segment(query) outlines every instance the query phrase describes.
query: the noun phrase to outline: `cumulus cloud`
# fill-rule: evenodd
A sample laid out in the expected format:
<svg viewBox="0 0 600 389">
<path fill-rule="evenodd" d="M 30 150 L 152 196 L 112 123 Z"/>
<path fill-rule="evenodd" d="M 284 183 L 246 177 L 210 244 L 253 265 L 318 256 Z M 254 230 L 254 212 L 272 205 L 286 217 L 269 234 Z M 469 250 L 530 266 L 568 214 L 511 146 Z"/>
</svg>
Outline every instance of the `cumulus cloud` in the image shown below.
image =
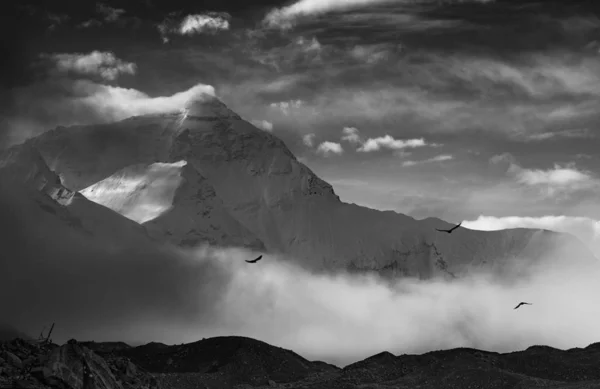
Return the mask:
<svg viewBox="0 0 600 389">
<path fill-rule="evenodd" d="M 451 160 L 454 158 L 452 155 L 440 155 L 427 159 L 421 160 L 415 161 L 417 160 L 409 160 L 402 162 L 402 166 L 406 167 L 413 166 L 420 164 L 439 162 Z"/>
<path fill-rule="evenodd" d="M 320 144 L 317 148 L 316 152 L 324 156 L 328 156 L 332 154 L 340 155 L 344 152 L 342 146 L 338 143 L 327 141 L 325 141 Z"/>
<path fill-rule="evenodd" d="M 422 147 L 427 146 L 423 138 L 417 139 L 412 139 L 406 140 L 394 139 L 391 135 L 386 135 L 382 137 L 371 138 L 367 139 L 356 151 L 363 152 L 367 152 L 378 151 L 383 148 L 386 149 L 397 150 L 401 150 L 407 148 L 411 148 Z"/>
<path fill-rule="evenodd" d="M 494 351 L 515 351 L 538 343 L 562 348 L 581 347 L 598 340 L 600 309 L 596 301 L 600 288 L 598 269 L 580 269 L 572 261 L 569 265 L 543 266 L 507 283 L 482 276 L 451 281 L 406 279 L 386 283 L 373 275 L 314 274 L 295 264 L 294 259 L 265 254 L 260 266 L 244 266 L 243 260 L 254 257 L 254 253 L 242 250 L 211 248 L 191 250 L 170 250 L 151 247 L 126 250 L 110 249 L 88 237 L 65 236 L 37 224 L 38 218 L 26 219 L 12 201 L 6 201 L 3 186 L 0 198 L 0 226 L 7 234 L 0 262 L 0 304 L 7 324 L 36 335 L 44 323 L 57 322 L 53 337 L 58 343 L 74 337 L 79 340 L 142 342 L 156 341 L 171 344 L 196 341 L 205 337 L 234 334 L 256 338 L 278 346 L 291 349 L 311 360 L 322 360 L 344 365 L 386 350 L 396 354 L 410 354 L 455 347 L 472 347 Z M 516 303 L 523 300 L 535 303 L 515 316 L 511 312 Z M 33 287 L 23 288 L 24 281 Z"/>
<path fill-rule="evenodd" d="M 360 144 L 361 142 L 358 129 L 354 127 L 344 127 L 342 131 L 343 135 L 341 139 L 341 140 L 349 142 L 355 144 Z"/>
<path fill-rule="evenodd" d="M 537 217 L 528 217 L 514 216 L 496 217 L 480 215 L 477 219 L 463 221 L 463 226 L 470 229 L 489 231 L 516 228 L 535 228 L 544 229 L 572 234 L 578 238 L 587 245 L 598 258 L 600 258 L 600 221 L 585 217 L 578 217 L 561 215 L 559 216 L 552 215 Z"/>
<path fill-rule="evenodd" d="M 209 33 L 210 34 L 214 34 L 220 31 L 229 30 L 231 15 L 225 12 L 209 12 L 204 14 L 191 14 L 184 17 L 182 19 L 176 20 L 171 17 L 168 18 L 157 26 L 165 43 L 169 41 L 168 34 L 189 35 Z"/>
<path fill-rule="evenodd" d="M 550 196 L 560 193 L 565 193 L 572 192 L 583 189 L 588 189 L 597 185 L 597 179 L 589 172 L 577 168 L 574 163 L 564 164 L 566 165 L 554 164 L 553 168 L 543 169 L 536 169 L 524 168 L 517 163 L 516 158 L 509 153 L 504 153 L 490 157 L 490 163 L 496 165 L 503 164 L 508 166 L 507 173 L 513 176 L 518 183 L 528 186 L 540 188 L 542 192 Z"/>
<path fill-rule="evenodd" d="M 567 186 L 586 182 L 590 181 L 592 177 L 587 173 L 574 168 L 559 165 L 555 163 L 554 167 L 546 170 L 540 169 L 521 169 L 517 171 L 517 181 L 530 185 L 544 185 Z"/>
<path fill-rule="evenodd" d="M 273 124 L 270 122 L 266 120 L 251 120 L 251 123 L 256 127 L 261 129 L 265 131 L 271 132 L 273 129 Z"/>
<path fill-rule="evenodd" d="M 309 134 L 307 134 L 302 137 L 303 142 L 307 147 L 311 147 L 311 149 L 314 145 L 314 139 L 316 135 L 313 133 Z"/>
<path fill-rule="evenodd" d="M 111 52 L 93 51 L 87 54 L 81 53 L 57 53 L 43 56 L 54 61 L 58 71 L 67 72 L 73 72 L 81 74 L 88 74 L 98 75 L 106 80 L 115 80 L 122 74 L 135 74 L 137 69 L 136 64 L 124 61 L 118 58 Z"/>
</svg>

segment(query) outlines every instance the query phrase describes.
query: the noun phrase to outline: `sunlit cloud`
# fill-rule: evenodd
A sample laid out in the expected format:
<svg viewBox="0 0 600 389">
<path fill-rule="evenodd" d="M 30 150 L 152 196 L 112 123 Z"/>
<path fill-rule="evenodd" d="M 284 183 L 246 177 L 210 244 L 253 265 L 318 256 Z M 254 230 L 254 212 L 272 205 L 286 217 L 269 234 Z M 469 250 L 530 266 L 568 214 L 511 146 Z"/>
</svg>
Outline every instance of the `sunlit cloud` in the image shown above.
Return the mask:
<svg viewBox="0 0 600 389">
<path fill-rule="evenodd" d="M 325 141 L 318 146 L 316 152 L 321 155 L 326 156 L 333 154 L 339 155 L 343 153 L 343 149 L 341 145 L 338 143 L 327 141 Z"/>
<path fill-rule="evenodd" d="M 73 72 L 81 74 L 89 74 L 98 75 L 106 80 L 114 80 L 123 74 L 135 75 L 137 68 L 136 64 L 124 61 L 118 58 L 111 52 L 93 51 L 87 54 L 81 53 L 59 53 L 43 56 L 54 60 L 57 70 L 64 72 Z"/>
<path fill-rule="evenodd" d="M 292 28 L 300 18 L 312 17 L 332 12 L 339 12 L 381 4 L 403 4 L 408 5 L 415 4 L 428 4 L 434 2 L 430 0 L 333 0 L 299 0 L 287 6 L 272 9 L 263 19 L 263 25 L 273 28 L 288 29 Z M 450 2 L 462 3 L 466 2 L 479 3 L 483 4 L 492 2 L 495 0 L 450 0 Z"/>
<path fill-rule="evenodd" d="M 225 12 L 210 12 L 203 14 L 190 14 L 178 20 L 172 16 L 168 17 L 161 23 L 156 25 L 162 37 L 164 43 L 169 42 L 168 34 L 187 35 L 202 34 L 206 33 L 210 34 L 214 34 L 220 31 L 229 30 L 231 15 Z"/>
<path fill-rule="evenodd" d="M 417 139 L 410 139 L 406 140 L 396 139 L 389 135 L 386 135 L 382 137 L 371 138 L 367 139 L 356 151 L 363 152 L 367 152 L 378 151 L 382 149 L 399 150 L 407 148 L 411 148 L 422 147 L 426 146 L 426 142 L 423 138 Z"/>
<path fill-rule="evenodd" d="M 357 128 L 353 127 L 344 127 L 342 131 L 343 133 L 341 140 L 349 142 L 354 144 L 358 144 L 362 142 L 361 141 L 359 134 L 359 130 Z"/>
<path fill-rule="evenodd" d="M 566 193 L 584 189 L 589 189 L 598 185 L 597 179 L 593 176 L 591 172 L 579 169 L 572 163 L 561 165 L 556 162 L 552 168 L 544 169 L 537 169 L 525 168 L 518 164 L 515 157 L 508 153 L 502 153 L 494 156 L 490 158 L 490 163 L 497 165 L 502 164 L 507 165 L 507 173 L 514 177 L 517 183 L 527 186 L 540 188 L 545 193 L 550 196 L 559 193 Z"/>
</svg>

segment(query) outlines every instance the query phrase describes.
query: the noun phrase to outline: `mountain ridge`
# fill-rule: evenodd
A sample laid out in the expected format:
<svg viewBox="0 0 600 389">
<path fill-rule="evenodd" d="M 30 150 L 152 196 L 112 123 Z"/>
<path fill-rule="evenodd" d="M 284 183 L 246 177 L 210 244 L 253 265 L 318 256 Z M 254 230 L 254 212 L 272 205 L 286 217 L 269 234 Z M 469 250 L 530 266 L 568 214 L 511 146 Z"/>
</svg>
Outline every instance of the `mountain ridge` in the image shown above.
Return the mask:
<svg viewBox="0 0 600 389">
<path fill-rule="evenodd" d="M 473 270 L 484 269 L 501 272 L 514 261 L 537 263 L 548 257 L 559 257 L 561 252 L 572 252 L 578 264 L 598 261 L 585 246 L 575 238 L 539 230 L 519 229 L 496 231 L 474 231 L 462 227 L 450 234 L 434 231 L 451 224 L 434 225 L 435 219 L 418 220 L 392 211 L 384 212 L 342 202 L 332 187 L 296 158 L 279 138 L 243 120 L 216 98 L 204 96 L 191 102 L 179 112 L 134 117 L 110 124 L 57 128 L 25 142 L 38 148 L 46 161 L 60 174 L 65 187 L 74 190 L 81 190 L 102 180 L 129 166 L 138 164 L 171 163 L 184 160 L 213 188 L 226 213 L 264 244 L 265 251 L 289 256 L 312 270 L 340 270 L 374 271 L 392 276 L 415 276 L 421 278 L 462 276 Z M 226 246 L 232 243 L 215 236 L 209 243 Z"/>
<path fill-rule="evenodd" d="M 109 383 L 111 388 L 129 388 L 182 389 L 202 387 L 219 388 L 261 388 L 282 387 L 293 389 L 413 388 L 495 388 L 499 389 L 520 388 L 588 389 L 600 387 L 600 373 L 597 368 L 600 358 L 600 343 L 593 343 L 583 348 L 559 349 L 547 346 L 533 345 L 524 350 L 506 353 L 500 353 L 470 348 L 458 348 L 432 351 L 421 354 L 394 354 L 386 350 L 341 368 L 321 361 L 311 361 L 292 351 L 254 339 L 240 336 L 219 336 L 181 345 L 167 345 L 152 343 L 134 347 L 122 342 L 79 342 L 71 340 L 63 345 L 45 344 L 19 339 L 0 342 L 0 353 L 5 357 L 0 360 L 0 384 L 9 383 L 17 377 L 36 388 L 55 387 L 58 378 L 67 389 L 81 388 L 81 373 L 86 364 L 94 379 Z"/>
</svg>

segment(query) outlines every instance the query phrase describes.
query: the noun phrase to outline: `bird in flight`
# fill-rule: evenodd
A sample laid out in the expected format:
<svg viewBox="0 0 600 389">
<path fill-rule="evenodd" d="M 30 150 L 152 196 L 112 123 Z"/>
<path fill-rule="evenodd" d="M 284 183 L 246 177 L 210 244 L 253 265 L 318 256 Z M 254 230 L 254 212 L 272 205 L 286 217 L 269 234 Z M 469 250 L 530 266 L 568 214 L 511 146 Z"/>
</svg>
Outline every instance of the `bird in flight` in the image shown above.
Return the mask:
<svg viewBox="0 0 600 389">
<path fill-rule="evenodd" d="M 253 260 L 246 260 L 247 263 L 255 263 L 259 261 L 260 259 L 261 261 L 262 255 L 260 255 L 260 256 Z"/>
<path fill-rule="evenodd" d="M 450 234 L 451 233 L 456 229 L 461 226 L 462 222 L 462 221 L 457 225 L 448 230 L 435 229 L 438 231 L 442 232 L 446 232 Z"/>
<path fill-rule="evenodd" d="M 513 309 L 516 309 L 523 305 L 532 305 L 531 303 L 521 302 Z"/>
</svg>

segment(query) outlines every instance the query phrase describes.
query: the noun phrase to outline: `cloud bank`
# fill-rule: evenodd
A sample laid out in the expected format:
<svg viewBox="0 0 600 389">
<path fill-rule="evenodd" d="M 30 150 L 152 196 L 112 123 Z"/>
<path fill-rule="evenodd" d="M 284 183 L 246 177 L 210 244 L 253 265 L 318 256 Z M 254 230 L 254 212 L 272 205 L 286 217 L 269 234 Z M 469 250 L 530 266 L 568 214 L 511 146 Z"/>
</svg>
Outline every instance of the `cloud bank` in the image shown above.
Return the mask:
<svg viewBox="0 0 600 389">
<path fill-rule="evenodd" d="M 563 348 L 587 345 L 600 339 L 597 321 L 600 317 L 600 307 L 594 302 L 600 290 L 598 269 L 578 269 L 564 263 L 548 264 L 508 283 L 493 281 L 484 275 L 453 281 L 404 279 L 389 283 L 372 276 L 313 274 L 294 264 L 293 260 L 266 254 L 258 266 L 248 266 L 244 261 L 256 254 L 234 249 L 198 249 L 189 251 L 147 248 L 111 249 L 86 237 L 60 235 L 39 225 L 39 218 L 24 218 L 17 201 L 3 190 L 0 194 L 0 225 L 8 234 L 0 264 L 0 304 L 10 325 L 34 334 L 50 322 L 57 322 L 53 339 L 63 342 L 70 338 L 135 342 L 159 341 L 172 344 L 195 341 L 204 337 L 233 334 L 257 338 L 278 346 L 293 349 L 309 359 L 318 359 L 344 365 L 385 350 L 395 353 L 416 353 L 460 346 L 502 351 L 522 349 L 534 344 L 543 344 Z M 514 304 L 523 300 L 534 302 L 533 306 L 513 312 Z"/>
</svg>

